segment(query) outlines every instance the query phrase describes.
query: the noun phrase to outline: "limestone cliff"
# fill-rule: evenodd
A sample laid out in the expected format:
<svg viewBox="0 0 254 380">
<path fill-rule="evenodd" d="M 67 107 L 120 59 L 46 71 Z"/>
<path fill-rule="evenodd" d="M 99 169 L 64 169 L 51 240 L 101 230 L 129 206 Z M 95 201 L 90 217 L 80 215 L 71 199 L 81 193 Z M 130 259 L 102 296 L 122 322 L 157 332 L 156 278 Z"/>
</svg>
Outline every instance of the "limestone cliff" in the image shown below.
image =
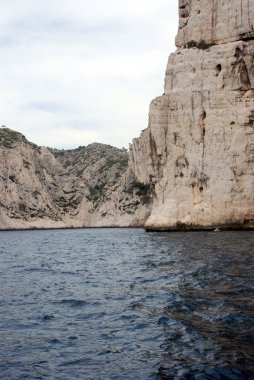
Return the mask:
<svg viewBox="0 0 254 380">
<path fill-rule="evenodd" d="M 209 43 L 214 43 L 218 44 L 241 40 L 248 40 L 254 38 L 254 31 L 253 27 L 254 23 L 254 13 L 253 0 L 179 0 L 179 28 L 176 40 L 176 47 L 182 47 L 187 43 L 192 40 L 198 41 L 203 40 Z"/>
<path fill-rule="evenodd" d="M 151 102 L 148 128 L 142 132 L 140 137 L 134 140 L 130 152 L 131 157 L 130 164 L 138 180 L 150 185 L 153 192 L 153 205 L 152 212 L 146 223 L 146 229 L 186 229 L 223 227 L 231 228 L 235 227 L 254 228 L 254 26 L 254 0 L 179 0 L 179 28 L 176 40 L 177 51 L 169 56 L 165 79 L 165 93 Z"/>
<path fill-rule="evenodd" d="M 66 151 L 39 147 L 31 143 L 21 134 L 6 128 L 0 128 L 0 229 L 47 228 L 121 226 L 141 226 L 149 213 L 149 198 L 146 187 L 141 183 L 137 182 L 128 166 L 128 154 L 126 150 L 121 150 L 104 144 L 92 144 L 86 147 Z"/>
</svg>

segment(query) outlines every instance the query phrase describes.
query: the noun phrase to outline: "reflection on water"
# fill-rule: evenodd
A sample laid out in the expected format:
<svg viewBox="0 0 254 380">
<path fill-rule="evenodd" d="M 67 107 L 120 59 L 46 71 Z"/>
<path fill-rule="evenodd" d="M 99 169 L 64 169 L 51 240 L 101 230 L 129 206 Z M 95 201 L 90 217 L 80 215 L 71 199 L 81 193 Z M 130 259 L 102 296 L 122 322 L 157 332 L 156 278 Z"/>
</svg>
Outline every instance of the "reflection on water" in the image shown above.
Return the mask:
<svg viewBox="0 0 254 380">
<path fill-rule="evenodd" d="M 1 290 L 0 309 L 1 315 L 0 378 L 7 379 L 207 379 L 254 379 L 254 232 L 243 232 L 147 233 L 139 229 L 93 229 L 85 230 L 14 232 L 1 232 L 0 237 L 0 286 Z"/>
</svg>

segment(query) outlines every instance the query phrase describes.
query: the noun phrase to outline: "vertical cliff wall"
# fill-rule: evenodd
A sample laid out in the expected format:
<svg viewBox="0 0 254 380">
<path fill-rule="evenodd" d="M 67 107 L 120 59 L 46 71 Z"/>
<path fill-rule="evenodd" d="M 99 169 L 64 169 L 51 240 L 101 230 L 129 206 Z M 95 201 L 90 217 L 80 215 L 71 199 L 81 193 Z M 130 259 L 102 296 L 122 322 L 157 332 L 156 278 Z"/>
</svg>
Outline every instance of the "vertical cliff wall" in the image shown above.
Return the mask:
<svg viewBox="0 0 254 380">
<path fill-rule="evenodd" d="M 132 168 L 139 181 L 150 184 L 153 195 L 153 207 L 152 212 L 146 223 L 146 228 L 151 229 L 212 228 L 216 226 L 254 228 L 254 32 L 253 28 L 254 18 L 254 0 L 179 0 L 179 29 L 176 39 L 177 51 L 169 56 L 165 79 L 165 93 L 151 102 L 148 128 L 143 131 L 140 137 L 134 140 L 130 150 Z"/>
<path fill-rule="evenodd" d="M 204 40 L 208 42 L 224 43 L 252 38 L 254 37 L 253 25 L 254 21 L 254 7 L 253 0 L 179 0 L 179 27 L 176 42 L 177 47 L 182 47 L 191 40 Z"/>
</svg>

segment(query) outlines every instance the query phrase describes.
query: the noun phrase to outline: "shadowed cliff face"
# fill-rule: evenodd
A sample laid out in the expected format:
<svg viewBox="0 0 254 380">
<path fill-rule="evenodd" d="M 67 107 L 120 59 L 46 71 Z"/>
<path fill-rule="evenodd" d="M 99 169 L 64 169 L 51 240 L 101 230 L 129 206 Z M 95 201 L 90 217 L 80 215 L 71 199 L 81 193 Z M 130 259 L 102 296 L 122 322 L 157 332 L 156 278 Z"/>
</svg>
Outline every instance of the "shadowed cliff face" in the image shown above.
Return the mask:
<svg viewBox="0 0 254 380">
<path fill-rule="evenodd" d="M 153 210 L 145 225 L 149 229 L 176 229 L 209 228 L 220 225 L 228 228 L 237 227 L 254 227 L 254 173 L 253 158 L 254 136 L 254 68 L 253 9 L 249 0 L 233 1 L 179 0 L 179 29 L 176 42 L 179 49 L 169 57 L 165 78 L 165 94 L 152 101 L 150 107 L 148 128 L 142 132 L 140 137 L 134 140 L 130 152 L 130 164 L 137 178 L 153 188 Z"/>
<path fill-rule="evenodd" d="M 6 128 L 0 128 L 0 158 L 1 162 L 0 181 L 0 229 L 25 228 L 35 228 L 111 226 L 138 226 L 143 224 L 149 210 L 149 199 L 148 189 L 137 181 L 128 166 L 128 153 L 125 149 L 121 150 L 107 145 L 95 144 L 68 151 L 39 147 L 31 143 L 21 134 Z"/>
</svg>

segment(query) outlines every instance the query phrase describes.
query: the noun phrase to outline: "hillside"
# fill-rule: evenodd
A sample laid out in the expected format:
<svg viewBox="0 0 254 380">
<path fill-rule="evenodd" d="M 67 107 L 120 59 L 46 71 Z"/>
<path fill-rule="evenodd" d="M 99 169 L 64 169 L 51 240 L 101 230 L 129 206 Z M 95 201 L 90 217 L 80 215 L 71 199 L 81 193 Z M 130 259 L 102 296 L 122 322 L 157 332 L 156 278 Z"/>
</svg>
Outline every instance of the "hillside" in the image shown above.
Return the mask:
<svg viewBox="0 0 254 380">
<path fill-rule="evenodd" d="M 149 212 L 150 200 L 147 187 L 137 181 L 128 165 L 128 152 L 124 149 L 120 149 L 97 143 L 71 150 L 60 150 L 37 146 L 26 139 L 24 135 L 6 128 L 0 128 L 0 158 L 1 162 L 0 181 L 1 196 L 0 201 L 0 229 L 31 228 L 48 228 L 118 226 L 141 226 Z"/>
</svg>

